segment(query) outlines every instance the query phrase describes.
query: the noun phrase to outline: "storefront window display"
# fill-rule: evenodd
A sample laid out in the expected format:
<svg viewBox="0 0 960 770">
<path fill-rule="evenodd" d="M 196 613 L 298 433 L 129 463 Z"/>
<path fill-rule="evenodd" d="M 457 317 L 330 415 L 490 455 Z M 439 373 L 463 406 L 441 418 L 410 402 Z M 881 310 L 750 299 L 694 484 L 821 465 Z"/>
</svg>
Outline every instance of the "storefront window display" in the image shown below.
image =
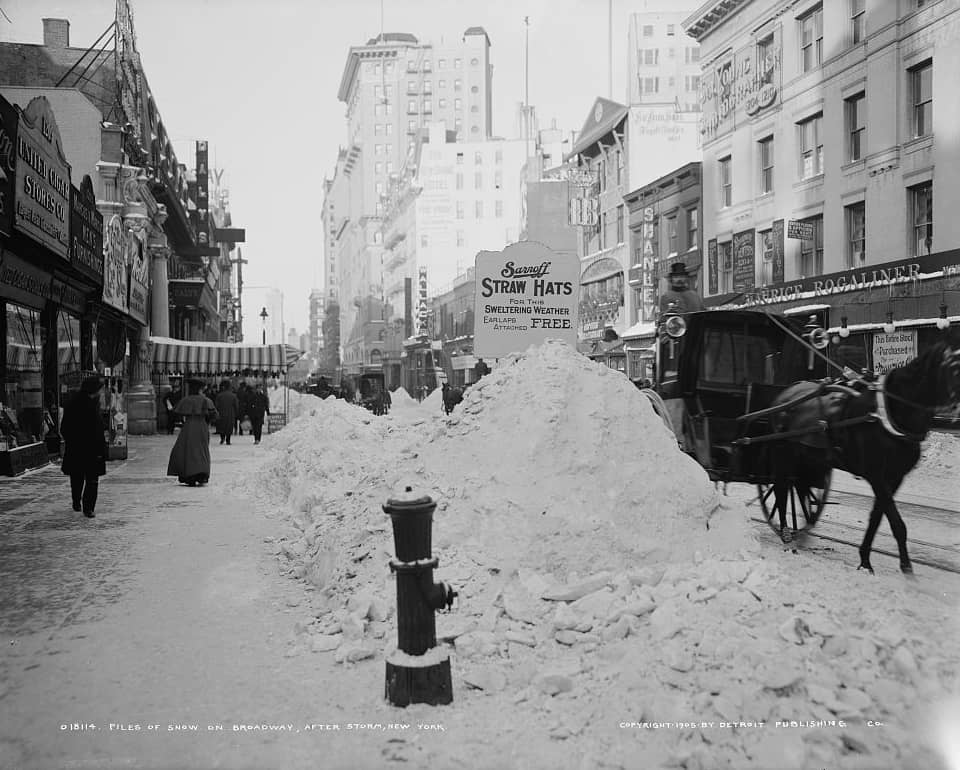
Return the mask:
<svg viewBox="0 0 960 770">
<path fill-rule="evenodd" d="M 0 450 L 8 450 L 42 441 L 49 427 L 44 415 L 42 369 L 42 326 L 39 312 L 9 302 L 6 306 L 6 367 L 0 412 Z"/>
</svg>

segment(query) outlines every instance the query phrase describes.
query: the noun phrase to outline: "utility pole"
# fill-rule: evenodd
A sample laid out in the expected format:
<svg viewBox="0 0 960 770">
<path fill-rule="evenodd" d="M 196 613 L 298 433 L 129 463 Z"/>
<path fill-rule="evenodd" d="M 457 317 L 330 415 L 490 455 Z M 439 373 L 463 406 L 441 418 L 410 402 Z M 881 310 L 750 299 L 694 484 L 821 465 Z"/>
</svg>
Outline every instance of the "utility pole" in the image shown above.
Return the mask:
<svg viewBox="0 0 960 770">
<path fill-rule="evenodd" d="M 524 119 L 524 129 L 525 151 L 526 157 L 528 164 L 531 155 L 529 144 L 531 131 L 530 126 L 531 121 L 530 116 L 529 85 L 529 16 L 524 16 L 525 32 L 525 78 L 524 107 L 522 112 Z"/>
<path fill-rule="evenodd" d="M 612 20 L 613 12 L 613 0 L 608 0 L 608 51 L 609 61 L 608 65 L 609 79 L 608 98 L 613 100 L 613 24 Z"/>
</svg>

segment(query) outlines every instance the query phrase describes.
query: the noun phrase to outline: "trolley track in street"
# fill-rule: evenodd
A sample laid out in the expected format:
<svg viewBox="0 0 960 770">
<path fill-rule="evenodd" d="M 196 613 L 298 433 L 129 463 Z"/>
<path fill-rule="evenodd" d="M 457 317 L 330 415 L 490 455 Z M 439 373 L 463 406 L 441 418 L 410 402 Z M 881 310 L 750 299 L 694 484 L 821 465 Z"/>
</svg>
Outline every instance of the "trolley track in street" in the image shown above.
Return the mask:
<svg viewBox="0 0 960 770">
<path fill-rule="evenodd" d="M 828 508 L 817 522 L 816 529 L 807 529 L 798 534 L 793 542 L 802 544 L 805 537 L 811 537 L 852 547 L 855 553 L 859 548 L 866 526 L 866 521 L 855 524 L 830 519 L 830 507 L 838 507 L 843 500 L 846 507 L 867 518 L 874 502 L 872 496 L 846 491 L 837 491 L 827 503 Z M 912 563 L 960 575 L 960 548 L 908 536 L 907 543 Z M 960 542 L 960 514 L 953 511 L 914 503 L 898 502 L 897 506 L 908 526 L 911 519 L 924 519 L 933 524 L 944 526 L 957 532 L 956 542 Z M 895 540 L 889 532 L 879 531 L 871 552 L 900 560 Z M 750 516 L 752 522 L 767 524 L 766 519 Z M 755 504 L 758 498 L 754 498 L 749 504 Z"/>
</svg>

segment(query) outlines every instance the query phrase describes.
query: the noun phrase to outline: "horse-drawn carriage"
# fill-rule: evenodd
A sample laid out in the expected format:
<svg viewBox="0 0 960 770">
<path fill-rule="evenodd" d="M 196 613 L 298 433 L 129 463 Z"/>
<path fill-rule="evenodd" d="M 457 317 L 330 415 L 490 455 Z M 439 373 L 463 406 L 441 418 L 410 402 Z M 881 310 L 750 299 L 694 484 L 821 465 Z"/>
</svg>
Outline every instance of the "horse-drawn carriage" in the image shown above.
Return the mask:
<svg viewBox="0 0 960 770">
<path fill-rule="evenodd" d="M 793 318 L 761 311 L 715 310 L 665 316 L 658 328 L 656 379 L 653 390 L 644 390 L 683 450 L 695 458 L 715 482 L 745 482 L 755 485 L 766 520 L 785 541 L 816 523 L 827 501 L 833 468 L 844 469 L 869 481 L 877 497 L 861 552 L 861 566 L 870 569 L 870 545 L 883 514 L 887 515 L 900 548 L 901 568 L 910 572 L 905 529 L 892 498 L 900 483 L 920 457 L 919 443 L 926 435 L 935 406 L 957 399 L 960 382 L 960 359 L 945 342 L 935 345 L 906 366 L 877 381 L 867 372 L 857 374 L 838 365 L 822 352 L 829 344 L 828 334 L 811 319 L 805 324 Z"/>
</svg>

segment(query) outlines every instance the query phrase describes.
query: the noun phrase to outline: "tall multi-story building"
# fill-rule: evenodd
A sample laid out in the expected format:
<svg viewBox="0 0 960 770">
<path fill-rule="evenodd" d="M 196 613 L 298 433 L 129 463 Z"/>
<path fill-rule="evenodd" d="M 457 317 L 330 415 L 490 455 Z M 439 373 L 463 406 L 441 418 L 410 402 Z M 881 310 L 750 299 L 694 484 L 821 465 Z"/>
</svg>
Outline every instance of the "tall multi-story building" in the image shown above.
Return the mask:
<svg viewBox="0 0 960 770">
<path fill-rule="evenodd" d="M 489 139 L 492 125 L 492 70 L 489 38 L 481 27 L 469 27 L 457 43 L 437 45 L 422 43 L 410 33 L 386 33 L 350 49 L 337 95 L 347 106 L 347 146 L 339 152 L 335 174 L 327 186 L 328 203 L 324 205 L 327 271 L 337 273 L 336 284 L 339 300 L 343 360 L 362 358 L 360 351 L 371 332 L 364 326 L 380 317 L 383 292 L 380 275 L 382 196 L 386 193 L 392 175 L 399 172 L 411 141 L 425 124 L 442 118 L 465 142 Z"/>
<path fill-rule="evenodd" d="M 954 81 L 960 69 L 960 2 L 798 2 L 740 3 L 721 1 L 705 3 L 683 23 L 687 32 L 701 44 L 703 72 L 703 235 L 707 256 L 706 280 L 701 283 L 708 304 L 763 305 L 787 312 L 813 313 L 831 327 L 835 356 L 857 368 L 870 365 L 878 372 L 913 356 L 933 340 L 960 306 L 958 293 L 960 220 L 955 214 L 960 163 L 960 102 L 955 97 Z"/>
<path fill-rule="evenodd" d="M 324 344 L 322 328 L 325 310 L 325 296 L 323 291 L 319 289 L 313 289 L 309 296 L 309 329 L 307 333 L 309 338 L 309 343 L 306 349 L 315 359 L 319 357 Z"/>
</svg>

